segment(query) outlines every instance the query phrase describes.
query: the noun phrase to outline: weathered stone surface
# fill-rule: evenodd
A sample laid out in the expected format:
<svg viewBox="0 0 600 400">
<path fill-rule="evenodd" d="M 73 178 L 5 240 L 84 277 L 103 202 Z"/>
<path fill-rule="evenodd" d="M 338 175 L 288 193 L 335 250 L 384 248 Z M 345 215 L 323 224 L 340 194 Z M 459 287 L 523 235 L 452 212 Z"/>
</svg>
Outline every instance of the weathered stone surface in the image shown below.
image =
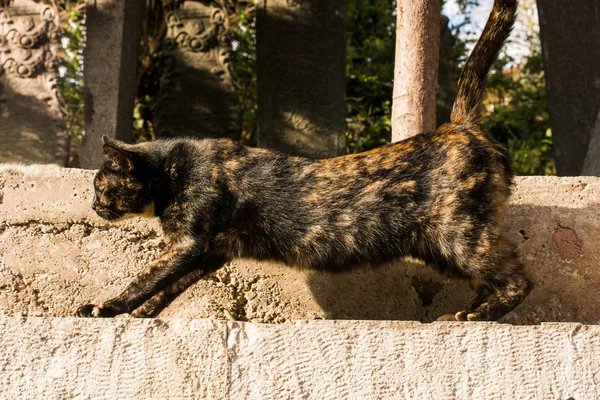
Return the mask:
<svg viewBox="0 0 600 400">
<path fill-rule="evenodd" d="M 133 219 L 119 223 L 110 224 L 96 217 L 91 208 L 93 171 L 44 167 L 20 167 L 4 166 L 0 172 L 0 314 L 31 316 L 71 316 L 79 304 L 103 301 L 119 293 L 144 266 L 159 253 L 164 245 L 157 220 Z M 441 276 L 418 261 L 407 261 L 341 274 L 297 270 L 273 263 L 261 263 L 249 260 L 236 260 L 225 268 L 193 286 L 162 312 L 161 317 L 204 318 L 226 318 L 229 313 L 236 319 L 260 322 L 288 322 L 299 319 L 382 319 L 431 321 L 441 315 L 459 310 L 471 300 L 474 294 L 465 283 Z M 519 243 L 527 269 L 537 285 L 523 304 L 502 321 L 517 324 L 530 324 L 545 321 L 573 321 L 591 324 L 600 323 L 600 309 L 594 306 L 600 302 L 600 257 L 596 245 L 600 240 L 600 178 L 519 177 L 507 220 L 510 235 Z"/>
<path fill-rule="evenodd" d="M 316 158 L 325 158 L 340 155 L 345 152 L 345 79 L 346 9 L 345 0 L 330 0 L 325 2 L 320 0 L 257 0 L 257 64 L 258 104 L 258 145 L 292 154 Z"/>
<path fill-rule="evenodd" d="M 141 322 L 122 320 L 102 320 L 27 318 L 0 319 L 0 365 L 2 369 L 0 376 L 0 397 L 8 399 L 33 399 L 102 398 L 121 399 L 222 398 L 228 392 L 226 346 L 227 324 L 211 321 L 171 321 L 167 323 L 156 320 Z"/>
<path fill-rule="evenodd" d="M 0 390 L 4 398 L 183 398 L 254 399 L 276 398 L 287 399 L 393 399 L 404 398 L 427 399 L 522 399 L 595 399 L 600 394 L 600 327 L 575 324 L 547 324 L 540 326 L 515 326 L 490 323 L 437 323 L 425 325 L 407 322 L 345 321 L 315 321 L 286 325 L 270 325 L 204 320 L 159 320 L 47 318 L 2 318 L 0 322 Z"/>
<path fill-rule="evenodd" d="M 58 19 L 52 7 L 29 0 L 15 0 L 10 7 L 0 8 L 0 162 L 51 163 L 66 165 L 68 157 L 68 137 L 59 106 L 56 66 L 58 47 Z"/>
<path fill-rule="evenodd" d="M 80 167 L 85 168 L 97 168 L 104 162 L 100 138 L 104 135 L 129 142 L 132 140 L 134 99 L 137 88 L 136 81 L 136 73 L 145 5 L 145 0 L 86 0 L 86 45 L 84 51 L 85 66 L 84 70 L 85 134 L 80 151 Z"/>
<path fill-rule="evenodd" d="M 238 99 L 231 74 L 229 59 L 230 46 L 225 16 L 220 9 L 192 1 L 185 1 L 179 10 L 169 12 L 166 16 L 167 34 L 163 44 L 163 74 L 160 91 L 157 102 L 157 111 L 155 121 L 156 136 L 163 137 L 192 136 L 201 138 L 216 137 L 224 137 L 239 140 L 241 133 L 241 113 Z"/>
</svg>

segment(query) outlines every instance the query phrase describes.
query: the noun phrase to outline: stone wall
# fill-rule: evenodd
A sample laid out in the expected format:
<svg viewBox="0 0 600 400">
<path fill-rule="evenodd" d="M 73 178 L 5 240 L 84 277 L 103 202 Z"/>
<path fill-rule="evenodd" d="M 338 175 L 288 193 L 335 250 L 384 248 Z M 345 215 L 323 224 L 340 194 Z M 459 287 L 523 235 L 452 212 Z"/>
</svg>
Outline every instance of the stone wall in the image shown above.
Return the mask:
<svg viewBox="0 0 600 400">
<path fill-rule="evenodd" d="M 289 325 L 271 325 L 205 320 L 165 320 L 30 318 L 0 318 L 0 383 L 1 397 L 5 398 L 234 399 L 562 399 L 596 399 L 600 390 L 600 327 L 575 324 L 550 324 L 539 326 L 515 326 L 490 323 L 435 323 L 427 325 L 411 322 L 357 321 L 313 321 Z"/>
<path fill-rule="evenodd" d="M 2 165 L 0 173 L 0 398 L 229 398 L 305 398 L 392 399 L 489 398 L 596 399 L 600 390 L 600 327 L 569 322 L 519 326 L 547 321 L 575 321 L 597 325 L 600 315 L 596 306 L 600 300 L 599 239 L 600 178 L 571 178 L 539 177 L 519 178 L 507 221 L 511 233 L 519 244 L 528 269 L 537 285 L 523 304 L 502 320 L 516 324 L 435 322 L 431 324 L 395 321 L 296 321 L 303 319 L 368 319 L 432 321 L 436 316 L 459 309 L 474 295 L 466 285 L 439 276 L 415 260 L 337 275 L 290 269 L 278 264 L 239 260 L 190 288 L 163 312 L 160 319 L 132 319 L 122 316 L 112 319 L 55 318 L 72 316 L 78 304 L 99 302 L 119 292 L 164 246 L 157 221 L 136 219 L 113 224 L 98 219 L 90 209 L 94 172 L 54 167 Z"/>
<path fill-rule="evenodd" d="M 101 302 L 120 292 L 164 246 L 158 221 L 135 219 L 112 224 L 98 218 L 91 209 L 93 171 L 47 167 L 18 167 L 7 165 L 0 170 L 0 314 L 12 316 L 72 316 L 78 305 L 90 302 Z M 432 321 L 441 315 L 459 310 L 475 296 L 465 283 L 441 276 L 418 261 L 412 260 L 340 274 L 296 270 L 274 263 L 261 263 L 250 260 L 235 260 L 224 268 L 193 286 L 162 312 L 161 318 L 231 318 L 243 321 L 278 323 L 304 319 L 378 319 Z M 535 324 L 545 321 L 574 321 L 593 325 L 600 321 L 600 254 L 596 246 L 600 241 L 600 178 L 519 177 L 507 220 L 512 237 L 519 243 L 528 271 L 537 285 L 524 303 L 502 321 L 518 324 Z"/>
</svg>

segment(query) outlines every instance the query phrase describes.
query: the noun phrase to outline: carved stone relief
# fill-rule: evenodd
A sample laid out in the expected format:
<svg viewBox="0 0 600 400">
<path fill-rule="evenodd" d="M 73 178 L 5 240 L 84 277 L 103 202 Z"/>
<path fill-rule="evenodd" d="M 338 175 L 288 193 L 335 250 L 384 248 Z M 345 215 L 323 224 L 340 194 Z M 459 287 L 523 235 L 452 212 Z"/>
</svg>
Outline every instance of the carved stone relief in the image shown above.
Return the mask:
<svg viewBox="0 0 600 400">
<path fill-rule="evenodd" d="M 230 48 L 224 14 L 220 9 L 192 1 L 185 1 L 181 8 L 166 15 L 167 33 L 163 43 L 163 74 L 157 106 L 155 127 L 158 137 L 193 136 L 202 138 L 213 137 L 225 137 L 238 140 L 241 133 L 241 113 L 228 59 Z"/>
<path fill-rule="evenodd" d="M 51 7 L 36 3 L 31 0 L 15 0 L 10 7 L 0 8 L 0 162 L 51 163 L 65 165 L 68 158 L 68 136 L 60 110 L 56 68 L 59 34 L 57 17 Z"/>
</svg>

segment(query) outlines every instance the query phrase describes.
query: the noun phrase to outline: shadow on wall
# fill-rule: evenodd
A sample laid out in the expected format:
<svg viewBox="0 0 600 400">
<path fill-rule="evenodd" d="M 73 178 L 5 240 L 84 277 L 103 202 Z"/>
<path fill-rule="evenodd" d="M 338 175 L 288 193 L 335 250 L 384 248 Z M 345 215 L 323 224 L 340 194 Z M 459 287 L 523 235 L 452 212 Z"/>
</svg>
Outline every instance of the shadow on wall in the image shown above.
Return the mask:
<svg viewBox="0 0 600 400">
<path fill-rule="evenodd" d="M 57 163 L 65 166 L 68 156 L 68 139 L 64 123 L 56 111 L 50 109 L 49 102 L 54 101 L 51 97 L 54 93 L 36 90 L 36 88 L 45 86 L 42 74 L 36 77 L 15 80 L 4 77 L 0 77 L 0 162 L 47 163 Z M 23 90 L 36 92 L 26 95 L 13 89 L 12 85 L 20 85 Z"/>
<path fill-rule="evenodd" d="M 600 210 L 575 208 L 514 205 L 510 209 L 507 219 L 509 234 L 519 246 L 526 270 L 536 285 L 523 304 L 503 318 L 501 322 L 516 324 L 536 324 L 549 321 L 576 322 L 587 324 L 600 324 L 600 310 L 597 306 L 600 302 L 600 257 L 596 247 L 599 242 Z M 348 273 L 337 274 L 312 271 L 308 273 L 307 281 L 315 299 L 330 319 L 411 320 L 430 322 L 442 315 L 459 311 L 471 301 L 475 295 L 466 282 L 440 275 L 434 269 L 419 262 L 405 261 L 394 264 L 387 264 L 374 269 L 361 269 Z"/>
<path fill-rule="evenodd" d="M 158 98 L 155 123 L 157 137 L 178 137 L 185 136 L 201 138 L 229 138 L 235 140 L 239 140 L 241 133 L 240 115 L 237 103 L 231 100 L 231 96 L 219 75 L 198 66 L 190 66 L 172 56 L 162 62 L 165 67 L 164 73 L 161 83 L 161 91 Z"/>
</svg>

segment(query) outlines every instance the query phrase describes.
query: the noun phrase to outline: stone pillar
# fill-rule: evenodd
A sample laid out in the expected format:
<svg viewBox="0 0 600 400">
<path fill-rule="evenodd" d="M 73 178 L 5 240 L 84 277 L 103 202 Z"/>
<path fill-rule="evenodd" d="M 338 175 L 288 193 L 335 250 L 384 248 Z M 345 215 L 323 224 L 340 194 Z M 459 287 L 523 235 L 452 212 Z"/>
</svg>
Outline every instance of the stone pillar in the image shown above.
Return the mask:
<svg viewBox="0 0 600 400">
<path fill-rule="evenodd" d="M 239 140 L 241 133 L 241 112 L 230 69 L 229 59 L 230 45 L 225 24 L 225 16 L 220 9 L 192 1 L 185 1 L 180 9 L 170 12 L 166 16 L 167 34 L 163 44 L 163 73 L 154 124 L 157 137 L 193 136 L 201 138 L 222 137 Z"/>
<path fill-rule="evenodd" d="M 58 47 L 58 21 L 54 11 L 50 6 L 39 4 L 31 0 L 15 0 L 10 7 L 0 8 L 0 162 L 51 163 L 66 165 L 68 158 L 68 137 L 59 107 L 56 66 Z"/>
<path fill-rule="evenodd" d="M 597 0 L 574 0 L 558 4 L 555 0 L 538 0 L 541 39 L 545 65 L 548 106 L 552 131 L 557 174 L 563 176 L 586 175 L 600 175 L 600 8 Z"/>
<path fill-rule="evenodd" d="M 145 7 L 145 0 L 86 0 L 86 47 L 84 51 L 85 134 L 80 152 L 81 168 L 97 168 L 103 163 L 101 140 L 102 135 L 130 142 L 132 138 L 133 109 L 136 90 L 136 74 Z"/>
<path fill-rule="evenodd" d="M 258 106 L 258 145 L 292 154 L 314 158 L 325 158 L 340 155 L 345 152 L 345 94 L 346 0 L 258 0 L 257 5 L 257 60 Z"/>
</svg>

